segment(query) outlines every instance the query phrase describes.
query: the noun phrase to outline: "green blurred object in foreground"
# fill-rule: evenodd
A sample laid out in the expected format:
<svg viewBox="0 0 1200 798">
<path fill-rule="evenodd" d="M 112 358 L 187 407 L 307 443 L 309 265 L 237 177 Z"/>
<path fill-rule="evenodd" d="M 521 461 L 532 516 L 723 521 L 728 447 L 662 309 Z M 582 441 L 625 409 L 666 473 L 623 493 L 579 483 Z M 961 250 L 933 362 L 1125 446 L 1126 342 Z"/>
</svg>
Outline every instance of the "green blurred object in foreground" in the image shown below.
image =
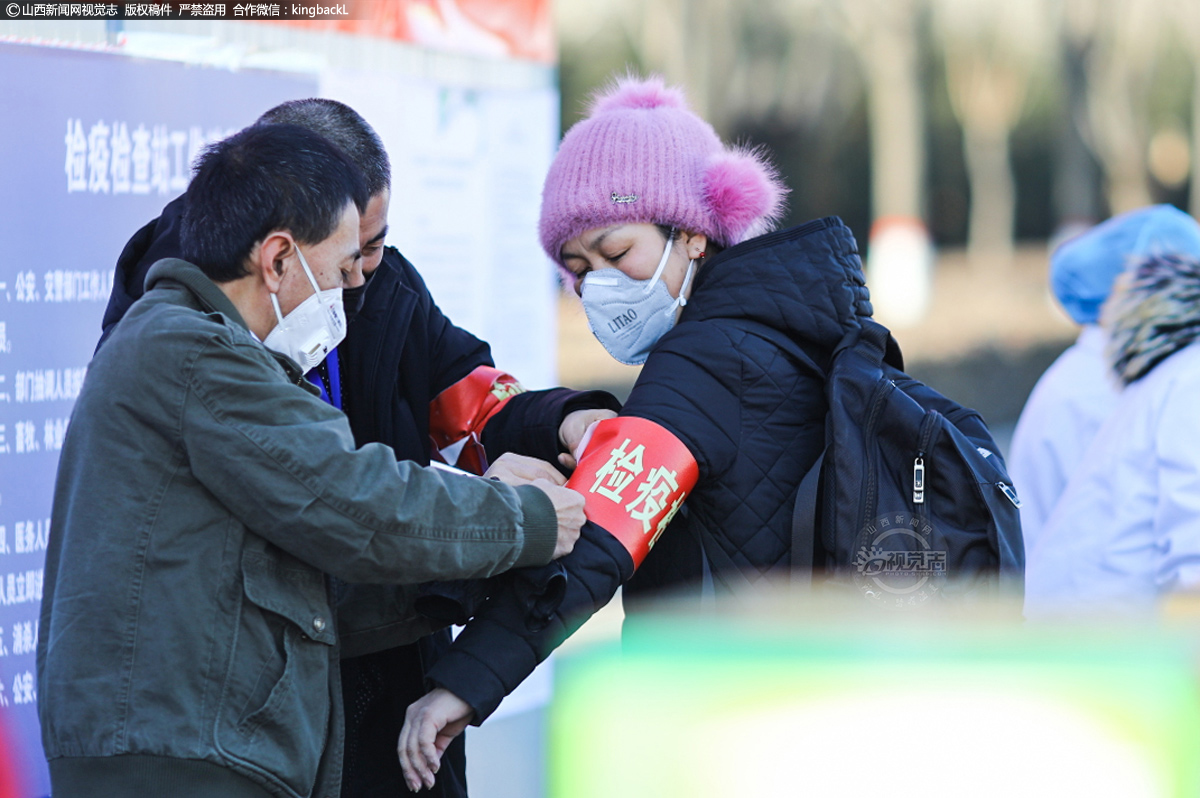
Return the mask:
<svg viewBox="0 0 1200 798">
<path fill-rule="evenodd" d="M 648 617 L 627 630 L 624 649 L 613 643 L 562 660 L 551 720 L 550 794 L 558 798 L 593 798 L 876 795 L 886 798 L 945 796 L 1142 796 L 1190 798 L 1200 794 L 1200 710 L 1196 646 L 1183 636 L 1128 628 L 1041 627 L 953 622 L 891 614 L 888 624 L 847 617 L 809 624 L 763 616 L 751 618 L 661 614 Z"/>
</svg>

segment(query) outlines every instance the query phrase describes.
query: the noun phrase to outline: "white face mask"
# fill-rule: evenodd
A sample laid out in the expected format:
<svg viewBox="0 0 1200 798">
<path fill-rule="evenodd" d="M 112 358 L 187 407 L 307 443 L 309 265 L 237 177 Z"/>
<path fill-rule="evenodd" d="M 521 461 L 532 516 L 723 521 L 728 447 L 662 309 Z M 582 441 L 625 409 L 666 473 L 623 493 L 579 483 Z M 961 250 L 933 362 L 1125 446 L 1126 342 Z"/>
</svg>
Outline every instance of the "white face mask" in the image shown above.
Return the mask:
<svg viewBox="0 0 1200 798">
<path fill-rule="evenodd" d="M 589 272 L 584 278 L 581 289 L 581 300 L 594 335 L 615 359 L 627 365 L 640 365 L 647 360 L 650 350 L 676 323 L 678 309 L 688 303 L 684 296 L 692 278 L 695 261 L 691 259 L 678 297 L 672 297 L 660 277 L 667 263 L 674 241 L 675 231 L 673 227 L 655 273 L 647 280 L 637 280 L 614 268 Z"/>
<path fill-rule="evenodd" d="M 318 365 L 345 337 L 346 323 L 341 286 L 322 291 L 298 246 L 296 250 L 303 269 L 314 289 L 314 293 L 285 316 L 281 312 L 276 293 L 271 293 L 271 300 L 278 322 L 263 342 L 266 347 L 290 358 L 298 364 L 304 373 Z"/>
</svg>

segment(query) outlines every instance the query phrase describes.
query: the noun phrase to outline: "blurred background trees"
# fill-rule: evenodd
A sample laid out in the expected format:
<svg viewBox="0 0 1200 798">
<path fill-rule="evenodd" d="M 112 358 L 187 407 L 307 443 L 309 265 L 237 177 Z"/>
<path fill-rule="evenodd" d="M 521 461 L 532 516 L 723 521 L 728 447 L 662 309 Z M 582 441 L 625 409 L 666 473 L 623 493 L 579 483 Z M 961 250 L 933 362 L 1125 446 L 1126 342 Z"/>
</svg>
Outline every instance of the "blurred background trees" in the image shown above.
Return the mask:
<svg viewBox="0 0 1200 798">
<path fill-rule="evenodd" d="M 939 246 L 968 246 L 972 262 L 999 269 L 1010 259 L 1014 242 L 1050 240 L 1061 228 L 1160 200 L 1188 207 L 1200 108 L 1194 70 L 1200 56 L 1200 4 L 1192 0 L 822 0 L 560 0 L 555 9 L 560 40 L 564 130 L 581 116 L 587 94 L 619 71 L 657 72 L 686 88 L 695 107 L 727 138 L 768 144 L 793 190 L 790 222 L 833 213 L 843 216 L 865 243 L 873 221 L 894 216 L 919 218 Z"/>
<path fill-rule="evenodd" d="M 726 139 L 767 145 L 790 188 L 788 225 L 835 213 L 850 225 L 864 254 L 876 313 L 897 333 L 913 372 L 1001 426 L 1013 422 L 1037 376 L 1074 336 L 1076 330 L 1050 298 L 1046 282 L 1049 245 L 1115 213 L 1158 201 L 1200 213 L 1200 161 L 1200 0 L 557 0 L 563 130 L 582 117 L 589 93 L 624 70 L 658 73 L 686 89 L 693 105 Z"/>
</svg>

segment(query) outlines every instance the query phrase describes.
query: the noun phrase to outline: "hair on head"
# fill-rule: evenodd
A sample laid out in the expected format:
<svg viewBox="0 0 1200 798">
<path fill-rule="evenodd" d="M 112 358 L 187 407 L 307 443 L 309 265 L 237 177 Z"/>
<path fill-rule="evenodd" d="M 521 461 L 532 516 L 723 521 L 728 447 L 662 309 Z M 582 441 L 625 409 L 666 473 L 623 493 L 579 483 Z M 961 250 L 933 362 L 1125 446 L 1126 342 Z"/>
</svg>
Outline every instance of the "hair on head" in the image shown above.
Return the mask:
<svg viewBox="0 0 1200 798">
<path fill-rule="evenodd" d="M 246 260 L 255 246 L 274 230 L 288 230 L 299 244 L 316 244 L 330 237 L 351 201 L 362 211 L 371 197 L 361 173 L 345 155 L 323 137 L 300 126 L 283 124 L 253 125 L 228 138 L 206 147 L 196 161 L 180 232 L 182 256 L 202 269 L 215 283 L 227 282 L 247 275 Z"/>
<path fill-rule="evenodd" d="M 338 101 L 324 98 L 308 98 L 285 102 L 267 111 L 257 120 L 256 124 L 292 124 L 308 129 L 326 138 L 342 151 L 363 172 L 370 195 L 374 196 L 390 188 L 391 175 L 389 158 L 377 133 L 354 109 Z"/>
</svg>

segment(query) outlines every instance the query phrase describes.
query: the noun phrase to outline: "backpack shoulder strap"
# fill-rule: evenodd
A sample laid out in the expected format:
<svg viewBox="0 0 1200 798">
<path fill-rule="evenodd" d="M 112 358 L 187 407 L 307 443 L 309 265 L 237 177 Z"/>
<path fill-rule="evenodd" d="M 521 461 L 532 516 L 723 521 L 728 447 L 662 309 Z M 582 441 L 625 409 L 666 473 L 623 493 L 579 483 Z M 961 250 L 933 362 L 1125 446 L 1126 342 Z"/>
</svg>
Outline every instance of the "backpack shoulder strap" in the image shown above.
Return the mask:
<svg viewBox="0 0 1200 798">
<path fill-rule="evenodd" d="M 825 451 L 821 454 L 802 480 L 797 492 L 795 505 L 792 516 L 791 563 L 790 575 L 791 585 L 805 589 L 811 586 L 816 539 L 816 529 L 821 471 L 825 458 Z"/>
<path fill-rule="evenodd" d="M 811 586 L 822 494 L 822 468 L 826 459 L 827 447 L 803 478 L 797 490 L 791 525 L 791 584 L 803 588 Z M 843 351 L 852 348 L 881 369 L 885 364 L 902 371 L 903 359 L 898 344 L 887 328 L 870 318 L 859 317 L 860 326 L 848 331 L 835 349 L 831 361 L 831 368 L 825 379 L 830 380 L 836 372 L 833 364 Z"/>
<path fill-rule="evenodd" d="M 821 476 L 825 458 L 824 450 L 805 475 L 797 490 L 791 525 L 791 584 L 805 589 L 811 585 L 817 535 L 817 522 L 821 497 Z M 855 347 L 878 365 L 886 364 L 903 371 L 903 359 L 898 345 L 887 328 L 867 317 L 859 317 L 860 326 L 849 330 L 834 350 L 830 363 L 845 349 Z M 825 380 L 829 379 L 830 373 L 821 367 L 791 338 L 752 320 L 745 320 L 748 327 L 766 330 L 768 338 L 799 362 L 811 369 Z M 703 554 L 723 573 L 733 573 L 745 578 L 715 541 L 706 547 L 702 539 Z"/>
<path fill-rule="evenodd" d="M 903 357 L 898 343 L 885 326 L 868 317 L 859 317 L 860 327 L 849 332 L 835 350 L 835 357 L 844 349 L 854 346 L 863 355 L 869 357 L 875 365 L 888 365 L 903 373 Z"/>
</svg>

